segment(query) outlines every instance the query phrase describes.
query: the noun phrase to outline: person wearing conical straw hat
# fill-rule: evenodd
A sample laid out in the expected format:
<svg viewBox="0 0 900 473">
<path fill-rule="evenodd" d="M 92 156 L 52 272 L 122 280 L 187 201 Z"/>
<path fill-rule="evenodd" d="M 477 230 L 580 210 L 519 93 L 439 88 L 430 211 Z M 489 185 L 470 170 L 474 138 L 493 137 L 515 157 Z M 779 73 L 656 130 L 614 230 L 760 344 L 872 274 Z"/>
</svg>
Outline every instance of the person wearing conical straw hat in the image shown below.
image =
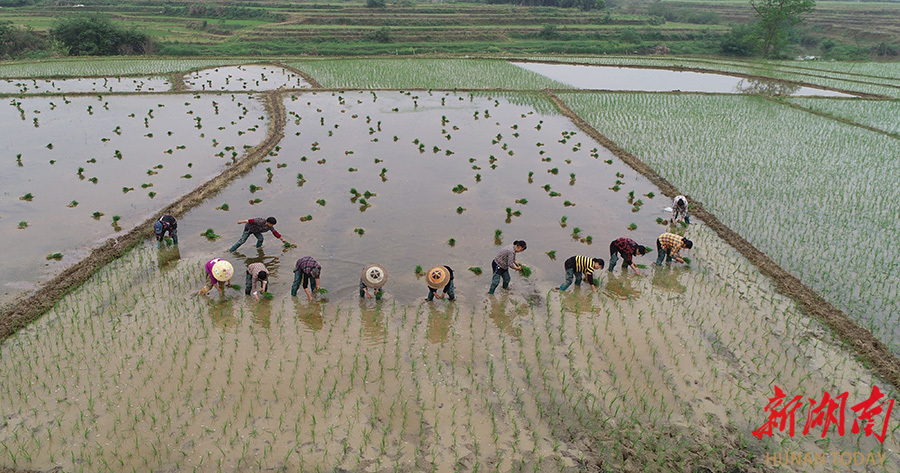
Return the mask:
<svg viewBox="0 0 900 473">
<path fill-rule="evenodd" d="M 436 297 L 443 300 L 445 293 L 450 301 L 455 300 L 454 281 L 454 274 L 452 269 L 448 266 L 443 266 L 436 266 L 429 269 L 426 275 L 426 282 L 429 288 L 429 293 L 426 300 L 431 301 Z M 437 291 L 443 288 L 442 294 Z"/>
<path fill-rule="evenodd" d="M 359 297 L 373 298 L 373 295 L 369 292 L 369 288 L 375 291 L 374 296 L 376 300 L 380 300 L 383 293 L 383 287 L 387 280 L 387 272 L 381 265 L 375 264 L 370 264 L 364 268 L 360 279 L 359 290 Z"/>
<path fill-rule="evenodd" d="M 233 275 L 233 266 L 227 261 L 217 258 L 208 261 L 205 265 L 205 270 L 208 277 L 206 285 L 199 291 L 199 295 L 204 295 L 215 286 L 219 288 L 220 296 L 224 296 L 224 290 L 226 283 L 231 286 L 231 279 Z"/>
<path fill-rule="evenodd" d="M 569 258 L 565 261 L 564 266 L 566 273 L 566 277 L 565 281 L 559 288 L 560 291 L 564 291 L 572 284 L 574 276 L 574 284 L 580 287 L 583 275 L 587 280 L 593 292 L 597 290 L 594 284 L 594 271 L 604 268 L 604 261 L 600 258 L 595 258 L 581 255 L 577 255 Z"/>
<path fill-rule="evenodd" d="M 526 241 L 520 240 L 516 240 L 513 244 L 503 247 L 498 254 L 492 261 L 492 266 L 493 274 L 489 294 L 493 295 L 502 278 L 503 281 L 503 289 L 508 289 L 510 279 L 509 270 L 510 268 L 521 271 L 522 267 L 516 261 L 516 253 L 524 251 L 527 247 Z"/>
</svg>

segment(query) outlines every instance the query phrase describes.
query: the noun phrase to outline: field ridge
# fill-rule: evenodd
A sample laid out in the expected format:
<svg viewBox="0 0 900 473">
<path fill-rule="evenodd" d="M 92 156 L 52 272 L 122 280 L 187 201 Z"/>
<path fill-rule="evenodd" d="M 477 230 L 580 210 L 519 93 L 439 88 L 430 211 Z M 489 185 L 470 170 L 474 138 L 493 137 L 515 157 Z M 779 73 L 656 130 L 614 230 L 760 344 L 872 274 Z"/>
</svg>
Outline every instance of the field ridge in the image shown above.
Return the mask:
<svg viewBox="0 0 900 473">
<path fill-rule="evenodd" d="M 832 329 L 845 343 L 849 343 L 861 358 L 870 365 L 875 373 L 895 386 L 900 386 L 900 359 L 890 351 L 886 345 L 874 336 L 871 332 L 860 326 L 793 275 L 782 268 L 765 254 L 723 223 L 713 214 L 705 209 L 702 203 L 690 197 L 692 212 L 709 226 L 715 233 L 749 260 L 765 275 L 773 280 L 778 290 L 797 302 L 805 312 Z M 557 107 L 582 130 L 616 155 L 632 168 L 652 181 L 666 196 L 673 198 L 680 193 L 677 188 L 640 159 L 620 147 L 614 142 L 599 132 L 573 111 L 558 97 L 548 89 L 547 94 Z"/>
</svg>

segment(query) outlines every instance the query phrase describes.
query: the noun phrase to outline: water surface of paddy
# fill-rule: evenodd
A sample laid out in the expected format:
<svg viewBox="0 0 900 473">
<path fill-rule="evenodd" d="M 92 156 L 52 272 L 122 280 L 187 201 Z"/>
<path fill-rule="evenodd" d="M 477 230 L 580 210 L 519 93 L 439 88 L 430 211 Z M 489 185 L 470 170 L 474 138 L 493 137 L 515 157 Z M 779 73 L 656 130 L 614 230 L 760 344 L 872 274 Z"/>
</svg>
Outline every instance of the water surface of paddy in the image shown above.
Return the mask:
<svg viewBox="0 0 900 473">
<path fill-rule="evenodd" d="M 282 67 L 258 65 L 244 65 L 242 66 L 224 66 L 196 71 L 185 76 L 184 80 L 188 90 L 197 91 L 205 90 L 232 91 L 254 91 L 273 90 L 281 88 L 307 88 L 311 86 L 298 74 Z"/>
<path fill-rule="evenodd" d="M 514 64 L 530 71 L 539 73 L 551 79 L 568 84 L 580 89 L 626 91 L 665 92 L 691 92 L 808 96 L 851 97 L 850 95 L 828 90 L 794 85 L 772 80 L 743 78 L 720 74 L 640 68 L 532 63 L 515 62 Z"/>
</svg>

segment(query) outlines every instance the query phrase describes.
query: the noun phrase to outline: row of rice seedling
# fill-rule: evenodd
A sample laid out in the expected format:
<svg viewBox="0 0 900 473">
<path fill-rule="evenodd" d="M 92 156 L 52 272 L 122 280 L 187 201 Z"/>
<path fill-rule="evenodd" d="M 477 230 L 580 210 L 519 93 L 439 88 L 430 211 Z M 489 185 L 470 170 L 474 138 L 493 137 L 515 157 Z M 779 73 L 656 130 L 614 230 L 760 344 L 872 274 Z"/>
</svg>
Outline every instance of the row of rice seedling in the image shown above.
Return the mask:
<svg viewBox="0 0 900 473">
<path fill-rule="evenodd" d="M 60 79 L 10 79 L 0 80 L 0 94 L 56 94 L 94 92 L 98 93 L 121 92 L 164 92 L 171 89 L 171 84 L 168 79 L 160 77 L 120 77 Z"/>
<path fill-rule="evenodd" d="M 774 79 L 798 82 L 855 92 L 880 95 L 891 97 L 900 97 L 900 89 L 894 79 L 864 78 L 855 76 L 785 68 L 774 68 L 766 63 L 752 63 L 741 61 L 707 60 L 688 58 L 641 58 L 619 57 L 576 57 L 532 56 L 527 59 L 585 63 L 601 65 L 622 66 L 687 67 L 693 67 L 731 73 L 756 75 Z"/>
<path fill-rule="evenodd" d="M 60 77 L 84 77 L 150 75 L 189 71 L 195 69 L 228 65 L 243 64 L 255 61 L 250 59 L 209 58 L 167 59 L 128 57 L 102 58 L 93 57 L 89 60 L 77 59 L 56 59 L 33 61 L 20 61 L 0 64 L 0 77 L 5 78 Z"/>
<path fill-rule="evenodd" d="M 268 122 L 267 113 L 259 99 L 246 94 L 164 95 L 143 94 L 138 96 L 115 95 L 31 97 L 11 99 L 0 107 L 0 116 L 5 124 L 0 131 L 5 157 L 0 164 L 0 183 L 5 193 L 0 199 L 0 236 L 10 244 L 0 247 L 0 259 L 5 263 L 0 273 L 4 292 L 11 291 L 16 282 L 33 284 L 77 261 L 99 242 L 129 229 L 196 186 L 220 173 L 266 136 Z M 62 254 L 59 263 L 45 261 L 46 255 Z"/>
<path fill-rule="evenodd" d="M 725 223 L 888 344 L 895 352 L 900 349 L 900 334 L 898 330 L 900 273 L 896 270 L 900 254 L 891 242 L 900 237 L 896 223 L 896 203 L 900 197 L 896 183 L 900 174 L 900 164 L 896 159 L 896 139 L 774 103 L 761 98 L 716 96 L 565 93 L 561 95 L 571 108 L 611 139 L 658 170 L 661 175 L 704 204 Z"/>
<path fill-rule="evenodd" d="M 788 102 L 799 106 L 882 130 L 887 133 L 900 134 L 900 123 L 897 119 L 900 114 L 900 102 L 896 101 L 872 100 L 850 100 L 787 98 Z"/>
<path fill-rule="evenodd" d="M 188 89 L 196 91 L 203 90 L 233 90 L 237 91 L 246 90 L 252 91 L 271 90 L 282 88 L 307 88 L 311 86 L 296 73 L 289 71 L 281 67 L 266 65 L 245 65 L 237 66 L 219 67 L 195 71 L 184 78 Z"/>
<path fill-rule="evenodd" d="M 886 421 L 891 428 L 883 445 L 870 435 L 830 432 L 826 443 L 815 434 L 790 436 L 786 429 L 759 440 L 750 434 L 769 418 L 763 409 L 777 384 L 789 394 L 818 398 L 825 392 L 848 394 L 848 405 L 865 400 L 875 384 L 893 398 L 898 394 L 875 379 L 820 326 L 802 314 L 744 259 L 701 225 L 692 230 L 697 244 L 697 267 L 666 269 L 649 278 L 610 276 L 601 294 L 548 292 L 533 300 L 511 297 L 451 305 L 341 302 L 305 305 L 281 292 L 261 304 L 230 290 L 222 301 L 192 296 L 202 281 L 203 252 L 193 252 L 173 261 L 151 243 L 108 265 L 36 323 L 0 344 L 0 367 L 6 375 L 0 390 L 5 426 L 0 432 L 0 464 L 14 468 L 75 471 L 176 470 L 439 470 L 562 471 L 594 465 L 622 471 L 724 470 L 762 468 L 766 452 L 893 451 L 898 445 L 896 409 Z M 891 456 L 866 471 L 895 471 L 898 459 Z M 848 471 L 839 464 L 828 471 Z"/>
<path fill-rule="evenodd" d="M 285 61 L 287 65 L 300 69 L 314 77 L 324 88 L 388 88 L 395 89 L 414 88 L 455 89 L 459 88 L 492 89 L 537 90 L 545 88 L 569 88 L 563 84 L 553 81 L 533 72 L 525 71 L 502 60 L 450 59 L 421 59 L 413 61 L 402 59 L 328 59 L 320 60 Z"/>
</svg>

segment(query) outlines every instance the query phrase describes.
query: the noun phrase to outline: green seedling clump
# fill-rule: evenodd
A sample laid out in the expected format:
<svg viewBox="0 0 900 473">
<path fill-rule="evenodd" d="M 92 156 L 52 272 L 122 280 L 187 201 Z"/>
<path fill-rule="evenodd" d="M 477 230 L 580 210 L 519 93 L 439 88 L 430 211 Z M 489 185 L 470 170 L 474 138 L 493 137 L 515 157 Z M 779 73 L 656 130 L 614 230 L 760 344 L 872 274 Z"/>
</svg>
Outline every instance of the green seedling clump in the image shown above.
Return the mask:
<svg viewBox="0 0 900 473">
<path fill-rule="evenodd" d="M 207 238 L 211 240 L 214 240 L 221 237 L 220 236 L 219 234 L 218 236 L 212 228 L 208 228 L 205 232 L 201 233 L 201 236 L 205 236 Z"/>
<path fill-rule="evenodd" d="M 466 209 L 464 207 L 458 206 L 460 207 L 457 207 L 456 211 L 458 214 L 462 214 Z"/>
<path fill-rule="evenodd" d="M 78 201 L 74 200 L 67 205 L 67 207 L 73 208 L 77 206 L 79 204 Z"/>
<path fill-rule="evenodd" d="M 469 267 L 471 268 L 467 268 L 476 275 L 481 275 L 483 272 L 481 267 Z"/>
<path fill-rule="evenodd" d="M 532 273 L 532 269 L 526 265 L 522 264 L 521 267 L 521 273 L 525 278 L 530 277 Z"/>
<path fill-rule="evenodd" d="M 362 235 L 366 232 L 365 231 L 363 228 L 357 228 L 353 230 L 355 232 L 361 236 Z"/>
<path fill-rule="evenodd" d="M 453 238 L 449 238 L 448 240 L 448 244 L 452 247 L 455 246 L 456 242 L 457 241 Z"/>
<path fill-rule="evenodd" d="M 324 206 L 326 205 L 326 201 L 323 199 L 319 199 L 316 201 L 320 206 Z"/>
<path fill-rule="evenodd" d="M 223 203 L 223 204 L 215 208 L 219 210 L 227 211 L 229 210 L 229 206 L 227 203 Z"/>
<path fill-rule="evenodd" d="M 32 201 L 33 197 L 32 193 L 26 193 L 26 194 L 20 197 L 19 199 L 25 201 Z"/>
<path fill-rule="evenodd" d="M 61 253 L 55 253 L 51 254 L 48 254 L 46 257 L 47 260 L 60 260 L 63 258 L 63 254 Z"/>
<path fill-rule="evenodd" d="M 269 300 L 273 299 L 274 297 L 274 295 L 272 293 L 268 292 L 263 292 L 262 295 L 264 299 Z"/>
<path fill-rule="evenodd" d="M 283 241 L 283 248 L 288 249 L 295 248 L 298 246 L 295 244 L 293 244 L 289 242 L 285 241 L 284 243 Z"/>
<path fill-rule="evenodd" d="M 313 217 L 310 215 L 306 215 L 308 216 L 300 217 L 300 221 L 303 222 L 304 222 L 312 220 Z"/>
<path fill-rule="evenodd" d="M 632 222 L 627 228 L 632 231 L 637 229 L 637 225 L 636 224 Z"/>
<path fill-rule="evenodd" d="M 424 271 L 423 272 L 423 267 L 420 265 L 416 265 L 414 271 L 416 275 L 422 275 Z"/>
<path fill-rule="evenodd" d="M 556 256 L 556 250 L 549 250 L 551 251 L 547 251 L 546 253 L 551 260 L 555 260 Z"/>
<path fill-rule="evenodd" d="M 328 290 L 324 288 L 318 288 L 317 291 L 320 294 L 327 294 Z"/>
<path fill-rule="evenodd" d="M 92 214 L 93 218 L 97 219 L 101 218 L 104 214 L 105 213 L 97 211 Z"/>
<path fill-rule="evenodd" d="M 22 229 L 27 228 L 28 224 L 27 221 L 20 221 L 18 224 L 18 229 Z"/>
</svg>

